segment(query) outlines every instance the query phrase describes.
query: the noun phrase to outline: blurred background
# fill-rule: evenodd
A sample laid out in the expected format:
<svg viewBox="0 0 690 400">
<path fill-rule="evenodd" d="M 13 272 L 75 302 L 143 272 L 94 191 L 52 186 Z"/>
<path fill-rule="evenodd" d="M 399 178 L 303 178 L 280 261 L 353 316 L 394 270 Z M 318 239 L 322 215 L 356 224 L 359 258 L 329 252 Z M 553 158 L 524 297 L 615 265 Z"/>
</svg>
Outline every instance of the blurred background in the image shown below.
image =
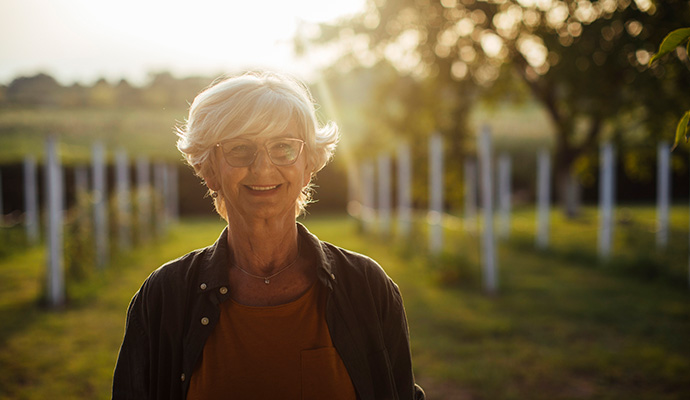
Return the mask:
<svg viewBox="0 0 690 400">
<path fill-rule="evenodd" d="M 245 2 L 200 0 L 195 2 L 167 1 L 0 0 L 0 381 L 0 398 L 107 398 L 128 301 L 152 269 L 188 251 L 211 244 L 222 228 L 203 187 L 176 150 L 174 128 L 183 123 L 193 97 L 219 77 L 258 68 L 285 71 L 305 81 L 313 92 L 320 120 L 337 122 L 343 135 L 334 160 L 318 175 L 316 200 L 301 220 L 321 238 L 376 258 L 400 286 L 408 308 L 415 373 L 432 399 L 685 398 L 690 395 L 690 328 L 688 202 L 690 187 L 688 148 L 683 141 L 671 151 L 682 116 L 690 109 L 690 63 L 687 40 L 650 65 L 650 60 L 670 31 L 690 27 L 690 2 L 677 0 L 341 0 L 333 3 L 314 0 Z"/>
</svg>

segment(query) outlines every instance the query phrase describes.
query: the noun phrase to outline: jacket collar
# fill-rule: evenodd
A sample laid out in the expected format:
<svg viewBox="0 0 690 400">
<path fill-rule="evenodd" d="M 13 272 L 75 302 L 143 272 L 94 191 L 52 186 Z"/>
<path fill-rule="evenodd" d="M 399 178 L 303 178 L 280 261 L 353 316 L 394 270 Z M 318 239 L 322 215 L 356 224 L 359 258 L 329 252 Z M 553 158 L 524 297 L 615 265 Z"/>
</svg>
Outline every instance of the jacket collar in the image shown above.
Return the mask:
<svg viewBox="0 0 690 400">
<path fill-rule="evenodd" d="M 227 241 L 228 231 L 227 225 L 214 244 L 206 248 L 204 252 L 197 283 L 197 293 L 203 293 L 216 288 L 229 286 L 228 261 L 229 250 Z M 323 243 L 302 224 L 297 222 L 298 233 L 300 240 L 310 248 L 317 259 L 317 275 L 320 281 L 329 289 L 333 289 L 332 285 L 336 280 L 333 258 L 331 253 Z"/>
</svg>

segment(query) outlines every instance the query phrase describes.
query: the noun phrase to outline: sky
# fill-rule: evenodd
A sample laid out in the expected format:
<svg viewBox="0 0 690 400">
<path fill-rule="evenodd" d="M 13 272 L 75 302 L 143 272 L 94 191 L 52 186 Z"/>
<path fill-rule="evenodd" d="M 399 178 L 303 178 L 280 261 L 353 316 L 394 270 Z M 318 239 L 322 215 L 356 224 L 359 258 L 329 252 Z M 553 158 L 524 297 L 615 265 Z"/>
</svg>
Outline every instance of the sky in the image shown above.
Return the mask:
<svg viewBox="0 0 690 400">
<path fill-rule="evenodd" d="M 144 84 L 150 72 L 171 71 L 175 76 L 214 75 L 252 68 L 272 68 L 292 73 L 303 79 L 309 78 L 324 60 L 314 59 L 298 59 L 293 55 L 292 40 L 300 22 L 310 23 L 334 21 L 362 10 L 366 0 L 184 0 L 0 0 L 0 84 L 9 84 L 15 77 L 47 72 L 63 84 L 80 83 L 89 84 L 102 77 L 114 83 L 124 78 L 136 84 Z"/>
</svg>

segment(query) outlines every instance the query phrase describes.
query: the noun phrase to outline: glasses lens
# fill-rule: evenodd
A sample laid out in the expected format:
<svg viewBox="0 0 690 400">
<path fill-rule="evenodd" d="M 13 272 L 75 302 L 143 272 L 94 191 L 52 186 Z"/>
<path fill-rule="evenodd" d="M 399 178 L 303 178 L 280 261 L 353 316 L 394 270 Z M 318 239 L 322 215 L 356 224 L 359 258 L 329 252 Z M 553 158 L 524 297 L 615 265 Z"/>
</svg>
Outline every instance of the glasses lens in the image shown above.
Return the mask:
<svg viewBox="0 0 690 400">
<path fill-rule="evenodd" d="M 253 161 L 257 152 L 257 146 L 250 141 L 242 140 L 230 140 L 222 144 L 223 153 L 226 160 L 230 166 L 239 167 L 249 166 Z"/>
<path fill-rule="evenodd" d="M 274 140 L 267 143 L 267 147 L 270 159 L 276 165 L 289 165 L 294 163 L 300 155 L 304 143 L 301 139 L 284 138 Z"/>
<path fill-rule="evenodd" d="M 304 143 L 302 140 L 294 138 L 279 138 L 266 142 L 265 146 L 269 157 L 272 163 L 279 166 L 285 166 L 293 164 L 297 159 L 301 153 Z M 224 142 L 220 144 L 225 159 L 228 164 L 233 167 L 245 167 L 251 165 L 254 161 L 259 149 L 255 143 L 249 140 L 239 139 L 232 139 Z"/>
</svg>

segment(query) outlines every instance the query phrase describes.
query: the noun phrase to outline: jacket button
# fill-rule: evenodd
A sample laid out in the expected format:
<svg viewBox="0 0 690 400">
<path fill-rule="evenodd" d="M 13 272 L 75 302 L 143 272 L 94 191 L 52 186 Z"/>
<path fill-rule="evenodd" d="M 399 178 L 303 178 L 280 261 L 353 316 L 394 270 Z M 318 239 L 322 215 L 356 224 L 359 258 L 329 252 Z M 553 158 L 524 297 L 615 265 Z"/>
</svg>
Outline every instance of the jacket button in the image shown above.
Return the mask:
<svg viewBox="0 0 690 400">
<path fill-rule="evenodd" d="M 205 290 L 207 287 L 208 286 L 204 283 L 203 282 L 200 286 L 201 290 Z"/>
<path fill-rule="evenodd" d="M 221 287 L 219 290 L 222 295 L 223 295 L 227 294 L 228 290 L 226 287 Z"/>
<path fill-rule="evenodd" d="M 204 325 L 208 325 L 209 323 L 209 319 L 207 317 L 203 317 L 201 320 L 201 324 Z"/>
<path fill-rule="evenodd" d="M 184 382 L 186 378 L 186 377 L 184 373 L 182 373 L 181 376 L 181 381 Z"/>
<path fill-rule="evenodd" d="M 333 280 L 337 279 L 336 278 L 334 274 L 332 272 L 331 275 L 330 275 L 332 279 Z"/>
</svg>

